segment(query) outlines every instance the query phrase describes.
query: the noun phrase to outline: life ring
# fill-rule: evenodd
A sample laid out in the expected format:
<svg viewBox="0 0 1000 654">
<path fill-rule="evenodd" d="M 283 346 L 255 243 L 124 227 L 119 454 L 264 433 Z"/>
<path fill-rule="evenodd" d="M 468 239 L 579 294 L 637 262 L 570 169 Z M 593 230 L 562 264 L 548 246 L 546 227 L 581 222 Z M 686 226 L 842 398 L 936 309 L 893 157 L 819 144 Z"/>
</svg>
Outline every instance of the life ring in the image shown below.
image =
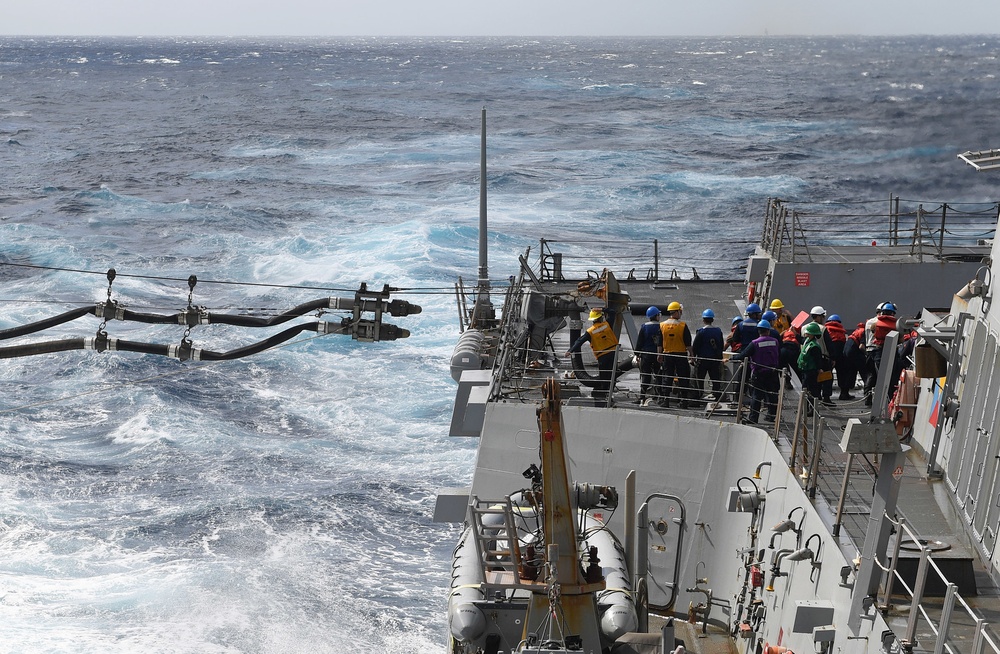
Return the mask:
<svg viewBox="0 0 1000 654">
<path fill-rule="evenodd" d="M 747 287 L 747 303 L 749 304 L 755 302 L 756 288 L 756 282 L 750 280 Z"/>
<path fill-rule="evenodd" d="M 913 428 L 918 389 L 914 370 L 906 369 L 901 372 L 897 388 L 889 404 L 889 414 L 895 426 L 898 437 L 905 438 Z"/>
</svg>

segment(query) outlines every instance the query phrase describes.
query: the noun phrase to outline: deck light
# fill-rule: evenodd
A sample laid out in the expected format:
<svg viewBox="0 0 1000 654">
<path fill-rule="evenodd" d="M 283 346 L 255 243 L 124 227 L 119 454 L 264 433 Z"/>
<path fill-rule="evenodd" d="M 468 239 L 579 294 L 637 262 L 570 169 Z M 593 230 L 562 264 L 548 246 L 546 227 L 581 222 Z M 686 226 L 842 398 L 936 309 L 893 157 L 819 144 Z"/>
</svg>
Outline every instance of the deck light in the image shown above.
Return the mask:
<svg viewBox="0 0 1000 654">
<path fill-rule="evenodd" d="M 814 552 L 807 547 L 803 547 L 789 554 L 785 558 L 785 560 L 792 561 L 799 561 L 814 558 Z"/>
<path fill-rule="evenodd" d="M 765 499 L 765 494 L 761 492 L 753 480 L 748 477 L 741 477 L 737 482 L 737 486 L 738 494 L 736 500 L 737 511 L 742 512 L 749 512 L 756 513 Z M 753 487 L 752 491 L 744 489 L 741 484 L 744 480 L 749 481 Z"/>
<path fill-rule="evenodd" d="M 772 527 L 772 532 L 774 532 L 770 541 L 769 548 L 773 548 L 775 537 L 790 530 L 795 532 L 796 536 L 796 543 L 798 543 L 801 537 L 801 527 L 805 517 L 804 510 L 800 505 L 790 510 L 786 518 Z M 797 524 L 792 517 L 796 510 L 802 511 L 802 515 Z"/>
</svg>

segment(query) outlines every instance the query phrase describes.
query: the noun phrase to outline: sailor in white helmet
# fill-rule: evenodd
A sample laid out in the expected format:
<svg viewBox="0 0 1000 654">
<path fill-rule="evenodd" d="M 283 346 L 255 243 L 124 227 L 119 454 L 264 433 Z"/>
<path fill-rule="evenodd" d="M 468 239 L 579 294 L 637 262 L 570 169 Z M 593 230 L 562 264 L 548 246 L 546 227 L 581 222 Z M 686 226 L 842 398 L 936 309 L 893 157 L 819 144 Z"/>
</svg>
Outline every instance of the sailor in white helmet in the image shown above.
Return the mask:
<svg viewBox="0 0 1000 654">
<path fill-rule="evenodd" d="M 818 399 L 825 405 L 832 406 L 833 380 L 833 365 L 831 353 L 833 349 L 832 337 L 825 328 L 826 317 L 827 313 L 823 306 L 816 305 L 810 311 L 811 321 L 820 325 L 822 334 L 818 341 L 822 351 L 824 366 L 821 370 L 818 377 L 818 383 L 821 395 Z"/>
</svg>

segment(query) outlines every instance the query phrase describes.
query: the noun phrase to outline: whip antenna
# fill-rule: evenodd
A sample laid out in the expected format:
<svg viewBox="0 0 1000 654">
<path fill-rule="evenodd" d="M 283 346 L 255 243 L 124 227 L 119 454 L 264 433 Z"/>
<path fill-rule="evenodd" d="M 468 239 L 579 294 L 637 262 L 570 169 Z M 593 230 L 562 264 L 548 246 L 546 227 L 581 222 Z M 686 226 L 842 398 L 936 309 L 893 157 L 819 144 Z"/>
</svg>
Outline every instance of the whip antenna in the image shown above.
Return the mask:
<svg viewBox="0 0 1000 654">
<path fill-rule="evenodd" d="M 481 117 L 481 146 L 480 169 L 480 201 L 479 224 L 479 260 L 476 304 L 474 308 L 473 317 L 471 322 L 472 326 L 483 326 L 491 324 L 495 319 L 495 310 L 490 301 L 490 285 L 488 272 L 487 221 L 487 172 L 486 149 L 486 108 L 483 107 Z"/>
</svg>

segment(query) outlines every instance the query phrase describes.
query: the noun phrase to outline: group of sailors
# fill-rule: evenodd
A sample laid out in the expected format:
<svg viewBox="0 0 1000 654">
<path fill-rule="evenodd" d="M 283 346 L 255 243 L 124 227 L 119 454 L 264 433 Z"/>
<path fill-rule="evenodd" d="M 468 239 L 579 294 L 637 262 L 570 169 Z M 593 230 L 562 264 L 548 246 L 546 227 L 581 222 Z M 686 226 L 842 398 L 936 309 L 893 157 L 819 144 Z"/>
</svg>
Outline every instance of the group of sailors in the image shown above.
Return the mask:
<svg viewBox="0 0 1000 654">
<path fill-rule="evenodd" d="M 805 322 L 784 324 L 782 318 L 778 318 L 779 327 L 770 334 L 780 339 L 782 356 L 778 368 L 787 368 L 801 379 L 804 387 L 812 398 L 828 406 L 833 405 L 834 371 L 839 391 L 838 400 L 855 400 L 851 393 L 860 375 L 863 389 L 863 399 L 866 406 L 872 406 L 874 391 L 883 357 L 885 339 L 889 333 L 897 328 L 896 306 L 891 302 L 882 302 L 876 307 L 874 316 L 850 329 L 845 326 L 839 315 L 833 314 L 828 317 L 825 309 L 818 305 L 811 309 Z M 891 396 L 900 365 L 909 349 L 915 342 L 912 331 L 904 330 L 899 350 L 891 359 L 889 396 Z M 747 318 L 737 317 L 733 319 L 734 326 L 765 322 L 769 312 L 760 313 L 759 305 L 752 304 L 747 307 Z M 783 308 L 779 299 L 771 302 L 771 311 Z M 739 351 L 739 343 L 734 343 L 734 348 Z"/>
<path fill-rule="evenodd" d="M 878 304 L 875 316 L 848 331 L 838 314 L 828 315 L 822 306 L 812 306 L 807 320 L 795 319 L 779 299 L 773 299 L 765 312 L 758 302 L 747 305 L 744 316 L 733 317 L 728 335 L 715 324 L 715 312 L 709 308 L 701 312 L 701 324 L 693 333 L 683 319 L 683 307 L 677 300 L 669 303 L 664 313 L 654 305 L 646 310 L 646 322 L 640 327 L 634 349 L 640 374 L 640 404 L 670 407 L 673 400 L 683 409 L 697 402 L 722 400 L 728 375 L 725 360 L 748 362 L 748 394 L 751 404 L 747 422 L 756 423 L 763 408 L 773 421 L 783 369 L 797 376 L 811 398 L 828 406 L 833 404 L 834 372 L 839 390 L 838 400 L 855 400 L 851 393 L 860 374 L 863 384 L 865 405 L 871 406 L 886 337 L 897 325 L 895 304 L 888 302 Z M 600 373 L 594 396 L 599 401 L 607 398 L 615 368 L 620 372 L 633 367 L 631 358 L 619 365 L 614 355 L 619 343 L 602 309 L 593 309 L 590 315 L 591 325 L 571 347 L 569 353 L 579 352 L 583 344 L 589 341 L 597 359 Z M 910 344 L 905 333 L 902 348 Z"/>
<path fill-rule="evenodd" d="M 640 378 L 640 403 L 655 402 L 661 406 L 669 406 L 671 396 L 676 394 L 680 408 L 687 408 L 690 401 L 695 400 L 691 382 L 702 384 L 707 377 L 716 393 L 721 390 L 722 374 L 722 351 L 724 340 L 722 330 L 714 325 L 715 314 L 710 308 L 702 312 L 703 325 L 693 337 L 687 324 L 681 320 L 683 308 L 679 302 L 673 301 L 667 307 L 667 317 L 661 321 L 661 311 L 656 307 L 649 307 L 646 312 L 647 322 L 640 327 L 634 349 L 639 360 Z"/>
</svg>

